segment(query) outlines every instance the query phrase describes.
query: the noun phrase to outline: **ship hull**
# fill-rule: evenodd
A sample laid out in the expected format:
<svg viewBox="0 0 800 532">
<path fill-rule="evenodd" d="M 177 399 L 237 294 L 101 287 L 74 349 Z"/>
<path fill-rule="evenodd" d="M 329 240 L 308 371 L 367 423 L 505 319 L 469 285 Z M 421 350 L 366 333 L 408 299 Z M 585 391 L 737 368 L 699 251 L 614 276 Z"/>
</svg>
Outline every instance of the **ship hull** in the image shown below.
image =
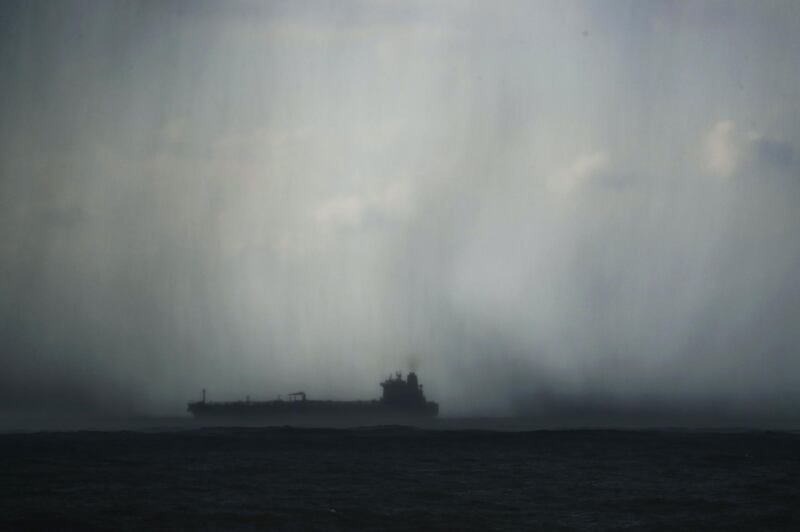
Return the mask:
<svg viewBox="0 0 800 532">
<path fill-rule="evenodd" d="M 438 404 L 431 402 L 400 406 L 388 405 L 380 401 L 310 401 L 282 401 L 221 403 L 199 402 L 189 404 L 188 410 L 196 418 L 209 421 L 224 422 L 236 421 L 249 424 L 300 425 L 311 425 L 324 426 L 405 423 L 434 418 L 438 415 Z"/>
</svg>

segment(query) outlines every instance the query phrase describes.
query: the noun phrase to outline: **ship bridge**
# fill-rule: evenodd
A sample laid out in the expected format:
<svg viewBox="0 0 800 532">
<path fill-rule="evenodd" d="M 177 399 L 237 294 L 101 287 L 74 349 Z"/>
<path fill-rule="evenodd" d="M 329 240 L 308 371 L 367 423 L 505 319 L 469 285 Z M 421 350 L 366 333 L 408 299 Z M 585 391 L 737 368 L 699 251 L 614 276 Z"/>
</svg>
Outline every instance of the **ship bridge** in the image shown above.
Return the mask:
<svg viewBox="0 0 800 532">
<path fill-rule="evenodd" d="M 402 374 L 398 372 L 393 376 L 381 383 L 383 389 L 382 402 L 392 405 L 417 405 L 426 403 L 422 385 L 419 384 L 417 376 L 413 371 L 408 374 L 407 379 L 403 379 Z"/>
</svg>

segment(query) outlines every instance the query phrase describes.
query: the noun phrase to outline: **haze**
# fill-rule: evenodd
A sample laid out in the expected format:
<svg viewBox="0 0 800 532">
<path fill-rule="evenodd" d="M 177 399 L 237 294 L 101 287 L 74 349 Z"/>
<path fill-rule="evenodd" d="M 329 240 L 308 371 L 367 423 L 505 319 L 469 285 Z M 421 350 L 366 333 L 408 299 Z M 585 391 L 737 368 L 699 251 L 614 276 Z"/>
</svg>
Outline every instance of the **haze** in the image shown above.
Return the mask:
<svg viewBox="0 0 800 532">
<path fill-rule="evenodd" d="M 0 414 L 71 411 L 84 415 L 180 415 L 205 387 L 212 399 L 269 398 L 300 389 L 317 398 L 371 398 L 379 395 L 378 381 L 395 370 L 417 369 L 426 392 L 448 416 L 533 415 L 686 413 L 757 422 L 779 416 L 796 418 L 800 372 L 800 4 L 789 2 L 558 1 L 516 2 L 211 2 L 4 1 L 0 11 Z"/>
</svg>

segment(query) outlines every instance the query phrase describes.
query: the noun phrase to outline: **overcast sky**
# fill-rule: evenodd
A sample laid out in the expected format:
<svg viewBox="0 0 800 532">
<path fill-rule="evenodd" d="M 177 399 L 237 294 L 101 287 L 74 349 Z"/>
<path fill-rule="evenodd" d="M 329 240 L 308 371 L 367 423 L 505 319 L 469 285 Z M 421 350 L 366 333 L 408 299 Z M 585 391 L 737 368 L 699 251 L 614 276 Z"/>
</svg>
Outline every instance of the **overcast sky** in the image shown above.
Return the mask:
<svg viewBox="0 0 800 532">
<path fill-rule="evenodd" d="M 206 386 L 211 398 L 270 398 L 302 388 L 312 397 L 367 398 L 379 396 L 379 380 L 395 370 L 417 369 L 428 395 L 449 415 L 660 409 L 762 417 L 795 410 L 800 396 L 800 8 L 797 2 L 631 1 L 409 2 L 101 1 L 3 2 L 0 19 L 0 413 L 66 407 L 85 412 L 179 413 Z"/>
</svg>

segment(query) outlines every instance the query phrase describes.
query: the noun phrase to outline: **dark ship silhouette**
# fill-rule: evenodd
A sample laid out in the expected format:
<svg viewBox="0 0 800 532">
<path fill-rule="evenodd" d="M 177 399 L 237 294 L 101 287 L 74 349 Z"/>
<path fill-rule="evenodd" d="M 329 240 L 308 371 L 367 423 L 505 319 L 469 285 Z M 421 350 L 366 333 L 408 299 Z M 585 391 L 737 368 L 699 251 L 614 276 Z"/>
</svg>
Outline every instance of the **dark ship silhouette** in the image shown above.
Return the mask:
<svg viewBox="0 0 800 532">
<path fill-rule="evenodd" d="M 439 409 L 437 402 L 427 401 L 416 374 L 411 371 L 405 380 L 398 371 L 394 376 L 381 383 L 383 391 L 381 399 L 344 401 L 308 399 L 303 391 L 288 394 L 287 398 L 268 401 L 250 401 L 216 402 L 206 401 L 204 389 L 202 401 L 190 402 L 187 410 L 197 418 L 237 419 L 277 422 L 310 421 L 336 422 L 341 421 L 378 422 L 436 417 Z"/>
</svg>

